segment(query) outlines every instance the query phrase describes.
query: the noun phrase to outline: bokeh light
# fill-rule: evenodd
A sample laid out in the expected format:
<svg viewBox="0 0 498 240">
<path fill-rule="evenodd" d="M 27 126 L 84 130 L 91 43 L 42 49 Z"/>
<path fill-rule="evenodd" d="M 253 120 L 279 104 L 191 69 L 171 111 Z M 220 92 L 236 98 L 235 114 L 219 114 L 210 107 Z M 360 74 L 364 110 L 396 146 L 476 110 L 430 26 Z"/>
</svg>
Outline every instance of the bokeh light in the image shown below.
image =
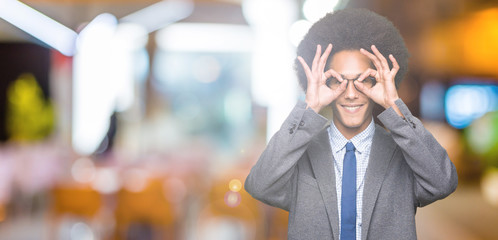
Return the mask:
<svg viewBox="0 0 498 240">
<path fill-rule="evenodd" d="M 481 181 L 481 187 L 484 198 L 487 202 L 496 207 L 498 207 L 498 168 L 490 168 L 485 172 Z"/>
<path fill-rule="evenodd" d="M 498 86 L 490 85 L 454 85 L 447 90 L 445 101 L 446 105 L 445 107 L 446 117 L 449 124 L 456 128 L 465 128 L 474 120 L 482 116 L 486 113 L 491 111 L 498 110 Z"/>
<path fill-rule="evenodd" d="M 73 240 L 94 240 L 95 238 L 91 228 L 85 223 L 81 222 L 77 222 L 71 227 L 70 234 L 70 239 Z"/>
<path fill-rule="evenodd" d="M 95 179 L 92 183 L 92 187 L 96 190 L 103 194 L 111 194 L 117 192 L 121 186 L 120 185 L 118 178 L 118 173 L 116 169 L 108 168 L 99 168 L 98 170 L 97 168 Z"/>
<path fill-rule="evenodd" d="M 225 204 L 230 207 L 237 207 L 241 202 L 241 196 L 239 192 L 237 192 L 227 191 L 224 197 Z"/>
<path fill-rule="evenodd" d="M 239 192 L 241 190 L 242 186 L 242 184 L 240 180 L 238 179 L 232 179 L 229 183 L 229 187 L 230 191 L 235 192 Z"/>
<path fill-rule="evenodd" d="M 71 173 L 73 177 L 77 182 L 84 183 L 89 183 L 93 181 L 95 179 L 96 173 L 95 165 L 91 159 L 84 157 L 76 160 L 73 164 L 71 169 Z"/>
<path fill-rule="evenodd" d="M 127 169 L 123 174 L 123 187 L 127 190 L 131 192 L 139 192 L 144 190 L 147 185 L 148 181 L 148 173 L 146 170 L 135 168 L 131 169 Z"/>
</svg>

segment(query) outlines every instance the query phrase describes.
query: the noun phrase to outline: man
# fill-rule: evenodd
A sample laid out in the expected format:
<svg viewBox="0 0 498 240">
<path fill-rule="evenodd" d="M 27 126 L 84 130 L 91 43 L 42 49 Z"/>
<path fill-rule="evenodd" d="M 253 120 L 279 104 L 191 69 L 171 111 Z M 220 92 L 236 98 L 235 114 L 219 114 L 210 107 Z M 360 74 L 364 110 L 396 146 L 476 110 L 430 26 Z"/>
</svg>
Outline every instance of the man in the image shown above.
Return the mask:
<svg viewBox="0 0 498 240">
<path fill-rule="evenodd" d="M 444 150 L 398 97 L 397 87 L 407 70 L 408 53 L 403 40 L 398 31 L 389 20 L 365 9 L 345 9 L 327 15 L 313 25 L 298 47 L 296 68 L 301 85 L 306 93 L 305 102 L 298 102 L 278 132 L 273 136 L 264 152 L 246 179 L 245 188 L 254 197 L 265 203 L 289 211 L 288 239 L 416 239 L 415 218 L 416 208 L 424 206 L 447 196 L 457 188 L 457 177 L 455 168 Z M 375 103 L 386 109 L 377 116 L 386 129 L 374 124 L 372 110 Z M 319 112 L 330 105 L 333 116 L 330 125 Z"/>
</svg>

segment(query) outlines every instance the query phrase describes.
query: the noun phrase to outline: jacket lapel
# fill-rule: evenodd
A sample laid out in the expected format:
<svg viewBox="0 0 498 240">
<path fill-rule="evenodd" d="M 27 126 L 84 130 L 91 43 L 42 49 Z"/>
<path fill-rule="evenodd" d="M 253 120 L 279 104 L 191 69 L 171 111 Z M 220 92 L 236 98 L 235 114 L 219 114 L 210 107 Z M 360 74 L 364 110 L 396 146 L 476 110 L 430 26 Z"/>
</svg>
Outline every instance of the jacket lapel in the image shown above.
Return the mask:
<svg viewBox="0 0 498 240">
<path fill-rule="evenodd" d="M 310 144 L 308 148 L 308 153 L 312 168 L 316 178 L 326 209 L 327 213 L 333 232 L 334 239 L 339 239 L 339 226 L 338 219 L 337 200 L 334 165 L 334 161 L 330 144 L 328 133 L 325 129 L 318 134 Z"/>
<path fill-rule="evenodd" d="M 362 211 L 362 240 L 366 239 L 373 211 L 381 185 L 387 172 L 390 162 L 393 157 L 393 153 L 396 148 L 396 144 L 388 133 L 380 126 L 376 125 L 376 128 L 372 143 L 370 156 L 364 182 L 363 204 Z"/>
</svg>

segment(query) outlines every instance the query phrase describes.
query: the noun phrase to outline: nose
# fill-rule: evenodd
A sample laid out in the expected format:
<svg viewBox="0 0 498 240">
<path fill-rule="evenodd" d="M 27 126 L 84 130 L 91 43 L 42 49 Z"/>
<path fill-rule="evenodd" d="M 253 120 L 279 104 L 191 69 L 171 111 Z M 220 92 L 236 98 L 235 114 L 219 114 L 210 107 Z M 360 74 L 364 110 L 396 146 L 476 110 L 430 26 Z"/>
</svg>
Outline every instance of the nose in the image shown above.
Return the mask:
<svg viewBox="0 0 498 240">
<path fill-rule="evenodd" d="M 345 92 L 345 97 L 348 99 L 355 99 L 359 97 L 359 93 L 355 86 L 353 82 L 354 80 L 344 80 L 348 81 L 347 86 Z"/>
</svg>

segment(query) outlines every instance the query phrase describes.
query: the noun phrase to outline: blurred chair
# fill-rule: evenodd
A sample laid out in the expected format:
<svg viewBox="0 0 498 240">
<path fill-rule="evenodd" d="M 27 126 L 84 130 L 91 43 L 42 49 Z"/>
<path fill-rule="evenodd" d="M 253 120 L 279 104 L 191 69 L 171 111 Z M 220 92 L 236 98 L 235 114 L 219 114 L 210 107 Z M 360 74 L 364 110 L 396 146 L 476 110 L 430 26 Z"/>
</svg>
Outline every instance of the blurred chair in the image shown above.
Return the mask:
<svg viewBox="0 0 498 240">
<path fill-rule="evenodd" d="M 92 236 L 97 236 L 100 234 L 95 229 L 91 229 L 92 224 L 98 217 L 99 212 L 102 208 L 103 202 L 102 196 L 98 192 L 87 185 L 79 185 L 75 184 L 73 185 L 56 185 L 51 192 L 52 202 L 51 215 L 51 227 L 49 235 L 49 239 L 65 239 L 69 233 L 65 234 L 66 230 L 64 228 L 68 222 L 73 222 L 76 224 L 83 224 L 86 226 L 90 226 L 88 231 L 92 231 Z"/>
<path fill-rule="evenodd" d="M 0 223 L 1 223 L 5 220 L 7 216 L 6 209 L 5 205 L 1 202 L 0 203 Z"/>
<path fill-rule="evenodd" d="M 76 186 L 72 187 L 64 186 L 57 186 L 52 190 L 53 196 L 53 207 L 54 214 L 58 215 L 67 214 L 72 214 L 80 216 L 89 218 L 94 217 L 100 208 L 102 203 L 102 199 L 100 193 L 93 189 L 88 186 Z"/>
<path fill-rule="evenodd" d="M 116 226 L 115 239 L 135 239 L 139 240 L 158 239 L 175 239 L 177 228 L 175 225 L 175 214 L 171 205 L 165 197 L 164 188 L 164 179 L 158 178 L 149 179 L 142 189 L 131 191 L 125 188 L 121 189 L 117 194 L 115 214 Z"/>
</svg>

